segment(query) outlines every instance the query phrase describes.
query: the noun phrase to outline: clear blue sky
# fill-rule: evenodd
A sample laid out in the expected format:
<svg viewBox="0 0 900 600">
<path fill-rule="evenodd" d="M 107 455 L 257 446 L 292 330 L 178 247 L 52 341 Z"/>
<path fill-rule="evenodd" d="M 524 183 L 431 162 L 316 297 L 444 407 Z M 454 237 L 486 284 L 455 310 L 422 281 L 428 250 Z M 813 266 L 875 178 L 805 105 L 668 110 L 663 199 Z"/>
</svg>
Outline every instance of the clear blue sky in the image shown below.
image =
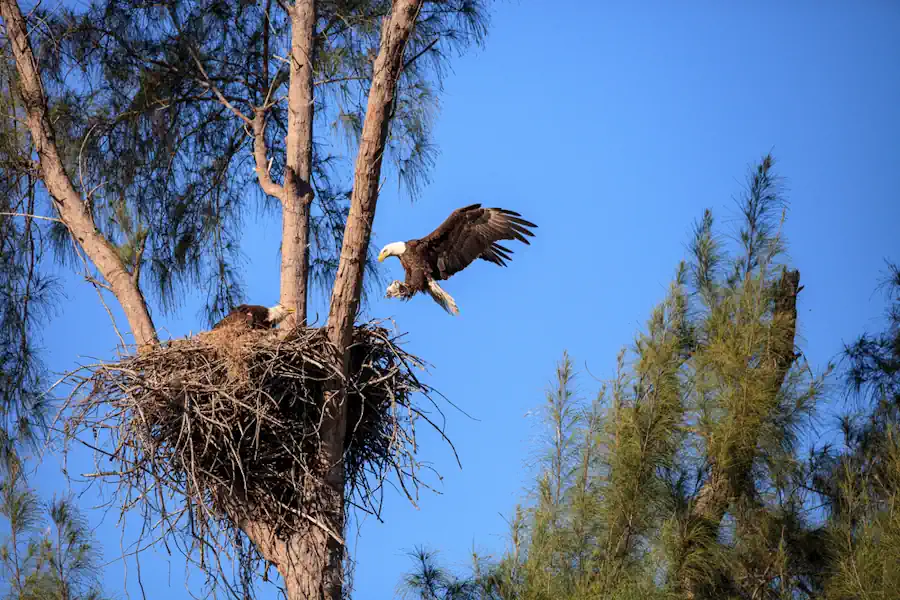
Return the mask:
<svg viewBox="0 0 900 600">
<path fill-rule="evenodd" d="M 417 511 L 397 494 L 388 494 L 383 524 L 365 521 L 356 545 L 355 597 L 362 600 L 390 598 L 408 562 L 403 553 L 419 543 L 440 550 L 449 564 L 464 564 L 472 547 L 495 553 L 503 550 L 507 518 L 530 478 L 525 463 L 535 431 L 527 412 L 539 405 L 563 349 L 598 377 L 610 377 L 618 348 L 630 342 L 664 292 L 683 253 L 692 223 L 708 206 L 726 227 L 748 166 L 772 148 L 787 184 L 790 209 L 786 230 L 792 261 L 801 270 L 800 345 L 819 368 L 851 337 L 878 324 L 883 299 L 873 292 L 886 257 L 900 259 L 900 5 L 893 1 L 847 2 L 550 2 L 529 1 L 498 3 L 486 47 L 455 60 L 435 130 L 441 153 L 421 201 L 413 205 L 389 183 L 381 194 L 376 222 L 376 244 L 428 234 L 453 209 L 472 201 L 515 209 L 540 226 L 532 246 L 516 249 L 509 269 L 478 263 L 445 285 L 460 305 L 461 317 L 452 318 L 423 296 L 405 304 L 378 298 L 369 310 L 373 316 L 392 317 L 408 335 L 408 347 L 435 365 L 429 381 L 477 420 L 448 408 L 448 429 L 464 465 L 458 470 L 449 451 L 433 438 L 426 439 L 422 454 L 443 473 L 442 495 L 425 494 Z M 107 357 L 116 340 L 91 288 L 71 276 L 67 281 L 68 302 L 43 337 L 50 366 L 59 372 L 72 366 L 73 357 Z M 244 247 L 249 301 L 270 304 L 278 297 L 277 235 L 278 224 L 250 221 Z M 149 598 L 185 599 L 183 564 L 160 549 L 143 556 L 142 573 Z M 197 299 L 187 299 L 179 319 L 157 320 L 173 336 L 200 328 Z M 120 537 L 112 514 L 103 523 L 92 513 L 107 558 L 117 555 Z M 117 562 L 104 573 L 109 592 L 121 592 L 126 572 Z M 48 462 L 37 481 L 46 495 L 62 481 Z M 589 397 L 599 387 L 582 368 L 580 388 Z M 138 592 L 133 563 L 128 570 L 128 591 Z M 401 278 L 400 264 L 391 260 L 388 275 Z M 81 501 L 87 507 L 97 502 L 93 491 Z"/>
</svg>

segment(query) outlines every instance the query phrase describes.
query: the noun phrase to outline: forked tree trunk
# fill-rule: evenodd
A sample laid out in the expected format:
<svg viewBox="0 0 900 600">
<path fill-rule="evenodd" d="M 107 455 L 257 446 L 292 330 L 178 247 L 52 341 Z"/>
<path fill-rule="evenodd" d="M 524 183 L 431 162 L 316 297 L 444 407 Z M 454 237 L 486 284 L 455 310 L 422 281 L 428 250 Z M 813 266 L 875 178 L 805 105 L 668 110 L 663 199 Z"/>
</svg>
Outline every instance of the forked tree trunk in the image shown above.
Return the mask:
<svg viewBox="0 0 900 600">
<path fill-rule="evenodd" d="M 384 19 L 378 56 L 374 62 L 372 82 L 356 165 L 351 206 L 346 226 L 338 271 L 332 295 L 328 325 L 329 337 L 348 369 L 347 348 L 352 337 L 354 321 L 359 307 L 365 262 L 374 218 L 383 157 L 389 126 L 390 114 L 403 64 L 404 51 L 424 0 L 394 0 L 390 15 Z M 319 463 L 324 474 L 324 487 L 308 490 L 316 497 L 318 506 L 316 517 L 326 523 L 328 528 L 312 526 L 307 533 L 280 539 L 265 527 L 255 523 L 245 524 L 244 529 L 268 559 L 274 563 L 283 577 L 289 600 L 339 600 L 342 596 L 342 560 L 345 549 L 339 536 L 343 534 L 345 513 L 344 498 L 345 474 L 342 456 L 346 428 L 346 410 L 341 391 L 332 391 L 323 400 L 325 414 L 320 430 L 320 450 Z M 290 101 L 295 132 L 308 125 L 308 147 L 294 146 L 288 134 L 288 166 L 295 164 L 303 166 L 303 156 L 311 158 L 312 81 L 305 90 L 295 90 L 294 77 L 296 68 L 300 79 L 307 74 L 297 62 L 311 53 L 311 31 L 304 10 L 315 12 L 311 1 L 303 8 L 297 6 L 292 18 L 294 44 Z M 287 269 L 283 261 L 282 274 L 282 299 L 288 292 L 285 282 L 292 277 L 308 277 L 308 266 Z M 288 187 L 303 178 L 285 179 L 283 197 L 289 198 Z M 303 202 L 306 212 L 298 211 L 296 219 L 308 218 L 309 202 Z M 298 27 L 303 27 L 310 41 L 298 40 Z M 307 241 L 299 236 L 289 242 L 296 248 Z M 283 253 L 287 250 L 289 233 L 286 228 Z M 285 201 L 285 215 L 289 205 Z"/>
<path fill-rule="evenodd" d="M 352 199 L 328 319 L 329 337 L 347 366 L 346 353 L 360 301 L 365 261 L 373 223 L 390 114 L 402 68 L 404 51 L 424 0 L 394 0 L 390 15 L 384 19 L 379 52 L 375 62 L 366 115 L 356 164 Z M 299 0 L 291 11 L 292 33 L 291 74 L 285 184 L 280 187 L 268 176 L 265 141 L 265 106 L 257 109 L 251 122 L 255 136 L 254 153 L 259 182 L 266 193 L 280 197 L 285 208 L 282 273 L 282 302 L 296 309 L 298 318 L 305 320 L 309 258 L 308 244 L 313 112 L 312 55 L 315 20 L 315 0 Z M 108 283 L 123 308 L 138 345 L 156 343 L 156 333 L 137 280 L 127 270 L 115 250 L 96 227 L 92 217 L 66 173 L 56 145 L 45 96 L 23 16 L 15 0 L 0 0 L 0 15 L 4 19 L 20 79 L 19 86 L 28 114 L 28 122 L 39 157 L 44 181 L 63 222 Z M 283 577 L 289 600 L 342 598 L 341 560 L 344 548 L 338 537 L 344 530 L 344 468 L 341 458 L 346 428 L 346 413 L 341 392 L 324 400 L 326 415 L 322 422 L 320 464 L 325 474 L 325 489 L 311 490 L 319 499 L 319 518 L 325 518 L 327 527 L 311 526 L 307 533 L 283 539 L 256 522 L 241 525 L 267 559 L 275 564 Z"/>
<path fill-rule="evenodd" d="M 297 311 L 287 319 L 283 327 L 292 328 L 295 323 L 306 324 L 309 269 L 309 242 L 310 212 L 313 195 L 311 180 L 314 106 L 313 101 L 313 60 L 316 14 L 315 0 L 298 0 L 290 10 L 291 32 L 290 82 L 288 96 L 288 126 L 286 138 L 286 167 L 282 193 L 283 221 L 281 276 L 281 303 Z"/>
<path fill-rule="evenodd" d="M 27 25 L 16 0 L 0 0 L 0 13 L 6 26 L 6 34 L 11 46 L 19 77 L 18 88 L 27 112 L 27 122 L 39 159 L 42 178 L 61 219 L 73 237 L 96 267 L 121 305 L 139 349 L 157 341 L 157 335 L 138 281 L 125 267 L 114 247 L 97 228 L 87 205 L 75 188 L 64 167 L 55 139 L 53 127 L 48 114 L 48 105 L 43 85 L 27 32 Z"/>
</svg>

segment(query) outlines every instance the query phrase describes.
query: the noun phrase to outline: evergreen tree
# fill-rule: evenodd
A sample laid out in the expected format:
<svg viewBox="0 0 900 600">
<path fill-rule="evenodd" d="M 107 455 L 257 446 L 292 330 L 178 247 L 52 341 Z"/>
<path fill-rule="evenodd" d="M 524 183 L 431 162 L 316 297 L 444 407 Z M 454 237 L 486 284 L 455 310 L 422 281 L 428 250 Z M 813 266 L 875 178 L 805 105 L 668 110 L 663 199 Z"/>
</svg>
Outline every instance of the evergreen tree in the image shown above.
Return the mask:
<svg viewBox="0 0 900 600">
<path fill-rule="evenodd" d="M 710 210 L 694 228 L 690 261 L 680 263 L 666 298 L 653 310 L 644 332 L 618 358 L 616 376 L 590 404 L 571 395 L 572 373 L 568 356 L 563 356 L 547 406 L 548 456 L 537 475 L 537 495 L 529 505 L 517 507 L 508 551 L 491 569 L 469 580 L 486 586 L 494 597 L 507 599 L 606 598 L 812 598 L 821 592 L 826 534 L 808 516 L 814 501 L 798 443 L 800 428 L 820 395 L 821 384 L 795 348 L 799 272 L 779 263 L 785 243 L 780 220 L 784 203 L 769 155 L 749 173 L 747 191 L 740 203 L 741 215 L 736 250 L 726 247 L 716 233 Z"/>
<path fill-rule="evenodd" d="M 98 582 L 99 551 L 83 516 L 70 498 L 55 499 L 43 507 L 34 490 L 28 487 L 20 464 L 13 460 L 7 469 L 8 475 L 0 484 L 0 512 L 9 522 L 9 533 L 0 545 L 0 570 L 6 583 L 1 591 L 11 600 L 100 600 L 105 597 Z"/>
<path fill-rule="evenodd" d="M 41 312 L 53 306 L 52 287 L 40 276 L 47 254 L 82 273 L 100 296 L 113 295 L 125 313 L 134 345 L 140 353 L 159 343 L 151 308 L 164 313 L 179 309 L 179 298 L 188 287 L 205 289 L 207 320 L 215 320 L 244 297 L 238 261 L 242 220 L 254 208 L 247 190 L 256 189 L 263 208 L 280 212 L 282 225 L 280 302 L 296 311 L 283 326 L 306 325 L 310 282 L 319 283 L 331 298 L 325 329 L 347 374 L 352 329 L 363 297 L 365 274 L 374 275 L 369 245 L 385 159 L 413 196 L 427 177 L 434 153 L 429 134 L 448 54 L 484 40 L 487 19 L 481 0 L 261 0 L 211 0 L 155 4 L 101 0 L 83 6 L 21 6 L 14 0 L 0 0 L 0 13 L 5 26 L 2 82 L 8 118 L 0 125 L 0 167 L 9 200 L 0 210 L 0 340 L 22 350 L 2 356 L 4 440 L 31 428 L 40 396 L 40 364 L 31 351 Z M 322 391 L 321 465 L 328 465 L 324 482 L 308 492 L 324 498 L 320 508 L 330 525 L 312 529 L 308 537 L 283 540 L 259 522 L 237 523 L 256 550 L 281 570 L 289 598 L 342 597 L 342 547 L 331 532 L 345 528 L 345 475 L 341 457 L 347 432 L 347 409 L 340 390 Z M 355 163 L 342 167 L 339 140 L 342 135 Z"/>
<path fill-rule="evenodd" d="M 846 384 L 853 397 L 862 403 L 860 411 L 846 415 L 842 420 L 843 448 L 824 447 L 815 455 L 813 464 L 816 486 L 825 500 L 828 511 L 827 538 L 830 562 L 825 581 L 825 598 L 900 598 L 900 455 L 900 268 L 889 264 L 890 275 L 885 283 L 889 302 L 886 331 L 877 335 L 864 335 L 844 350 Z"/>
</svg>

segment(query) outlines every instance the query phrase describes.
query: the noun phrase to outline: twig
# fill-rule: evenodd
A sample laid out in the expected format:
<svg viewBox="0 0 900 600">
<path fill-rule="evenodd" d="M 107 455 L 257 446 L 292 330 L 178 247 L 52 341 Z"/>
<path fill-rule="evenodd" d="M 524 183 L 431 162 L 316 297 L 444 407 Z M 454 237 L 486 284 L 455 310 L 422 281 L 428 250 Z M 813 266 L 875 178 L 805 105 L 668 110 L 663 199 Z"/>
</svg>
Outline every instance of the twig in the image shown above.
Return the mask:
<svg viewBox="0 0 900 600">
<path fill-rule="evenodd" d="M 410 66 L 419 58 L 431 49 L 440 39 L 440 37 L 437 37 L 418 53 L 414 56 L 404 63 L 401 70 L 404 71 Z"/>
<path fill-rule="evenodd" d="M 57 218 L 39 215 L 27 214 L 28 213 L 6 212 L 0 212 L 0 216 L 20 217 L 29 218 L 61 223 L 66 224 L 63 220 Z"/>
<path fill-rule="evenodd" d="M 201 82 L 212 90 L 221 104 L 230 110 L 234 114 L 248 125 L 251 125 L 252 121 L 232 104 L 221 92 L 215 84 L 210 78 L 205 70 L 194 49 L 191 47 L 189 51 L 196 64 L 200 70 L 205 80 Z"/>
<path fill-rule="evenodd" d="M 358 81 L 370 79 L 365 76 L 347 76 L 345 77 L 341 77 L 329 79 L 321 80 L 314 82 L 314 86 L 328 85 L 328 84 L 351 81 Z"/>
</svg>

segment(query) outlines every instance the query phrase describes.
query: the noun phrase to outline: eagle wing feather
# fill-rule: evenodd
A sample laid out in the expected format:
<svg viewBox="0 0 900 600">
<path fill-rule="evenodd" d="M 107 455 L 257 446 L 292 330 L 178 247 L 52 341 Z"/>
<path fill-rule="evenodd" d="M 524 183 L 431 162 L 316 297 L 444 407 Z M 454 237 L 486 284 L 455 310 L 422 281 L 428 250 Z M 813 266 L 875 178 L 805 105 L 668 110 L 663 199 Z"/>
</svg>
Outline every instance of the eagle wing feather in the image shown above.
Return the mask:
<svg viewBox="0 0 900 600">
<path fill-rule="evenodd" d="M 501 240 L 520 241 L 530 246 L 527 236 L 535 235 L 528 228 L 538 226 L 520 217 L 520 213 L 500 208 L 482 208 L 480 203 L 456 209 L 441 225 L 430 234 L 418 241 L 435 261 L 443 278 L 447 278 L 465 268 L 479 258 L 503 267 L 511 258 L 512 250 L 498 243 Z"/>
</svg>

